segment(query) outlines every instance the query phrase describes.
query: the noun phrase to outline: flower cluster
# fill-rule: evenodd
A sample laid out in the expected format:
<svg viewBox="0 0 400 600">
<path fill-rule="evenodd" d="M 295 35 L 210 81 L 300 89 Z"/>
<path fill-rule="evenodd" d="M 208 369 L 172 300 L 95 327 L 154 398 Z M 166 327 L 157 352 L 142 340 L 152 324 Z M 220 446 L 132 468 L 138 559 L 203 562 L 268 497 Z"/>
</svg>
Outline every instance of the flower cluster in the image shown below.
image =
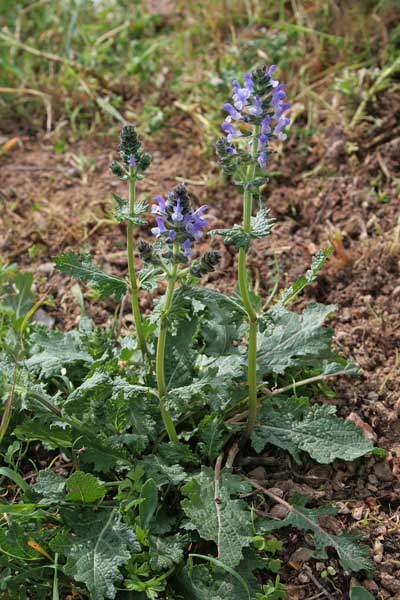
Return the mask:
<svg viewBox="0 0 400 600">
<path fill-rule="evenodd" d="M 168 193 L 166 198 L 159 196 L 156 197 L 157 203 L 152 205 L 152 213 L 156 215 L 157 226 L 151 229 L 153 235 L 158 238 L 162 237 L 171 242 L 178 242 L 185 257 L 189 257 L 192 253 L 192 242 L 199 239 L 203 234 L 202 229 L 209 224 L 201 215 L 210 207 L 206 204 L 195 210 L 192 208 L 190 198 L 187 190 L 185 184 L 178 184 L 172 191 Z"/>
<path fill-rule="evenodd" d="M 120 143 L 118 147 L 121 160 L 124 164 L 122 165 L 116 161 L 113 161 L 110 166 L 112 173 L 123 179 L 128 175 L 130 170 L 134 170 L 135 173 L 142 173 L 147 170 L 151 162 L 151 155 L 141 150 L 141 143 L 137 134 L 135 126 L 131 125 L 125 125 L 122 129 L 120 135 Z"/>
<path fill-rule="evenodd" d="M 281 140 L 285 140 L 287 136 L 284 130 L 291 120 L 283 114 L 291 105 L 285 101 L 286 94 L 285 85 L 273 78 L 273 73 L 276 67 L 273 65 L 268 68 L 264 66 L 244 75 L 244 81 L 243 85 L 237 80 L 233 81 L 232 103 L 223 104 L 228 114 L 221 127 L 227 136 L 217 143 L 217 152 L 223 166 L 227 172 L 234 170 L 238 158 L 247 161 L 256 159 L 260 167 L 264 169 L 267 163 L 268 145 L 270 137 L 274 135 Z M 234 144 L 239 138 L 246 138 L 248 142 L 248 149 L 244 152 Z"/>
</svg>

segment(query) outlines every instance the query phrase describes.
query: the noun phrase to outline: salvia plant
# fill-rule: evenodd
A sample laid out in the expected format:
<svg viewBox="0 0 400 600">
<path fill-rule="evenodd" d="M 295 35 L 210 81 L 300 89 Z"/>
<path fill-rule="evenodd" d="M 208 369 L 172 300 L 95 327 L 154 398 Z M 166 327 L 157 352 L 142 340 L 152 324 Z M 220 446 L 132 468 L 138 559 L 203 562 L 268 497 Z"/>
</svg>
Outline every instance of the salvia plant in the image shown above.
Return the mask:
<svg viewBox="0 0 400 600">
<path fill-rule="evenodd" d="M 18 273 L 14 266 L 1 266 L 0 334 L 2 341 L 0 387 L 4 405 L 0 432 L 4 465 L 0 469 L 2 491 L 0 537 L 1 598 L 81 598 L 118 598 L 184 600 L 250 600 L 285 597 L 280 577 L 286 544 L 272 533 L 290 527 L 313 535 L 313 556 L 348 572 L 369 571 L 368 551 L 352 533 L 334 533 L 321 527 L 320 516 L 336 514 L 335 506 L 309 506 L 309 499 L 298 494 L 286 500 L 248 476 L 249 464 L 257 464 L 259 454 L 275 454 L 278 461 L 286 455 L 301 468 L 305 461 L 353 460 L 374 450 L 355 423 L 337 418 L 334 406 L 314 401 L 328 390 L 328 377 L 356 374 L 357 368 L 332 349 L 332 331 L 323 324 L 336 307 L 309 303 L 301 313 L 289 309 L 289 304 L 317 275 L 331 251 L 322 249 L 313 259 L 309 270 L 268 304 L 253 290 L 248 260 L 249 247 L 270 234 L 274 223 L 260 193 L 267 180 L 267 162 L 275 144 L 285 140 L 288 124 L 285 85 L 274 79 L 275 66 L 258 68 L 233 83 L 232 101 L 224 105 L 223 137 L 216 144 L 222 171 L 243 192 L 243 221 L 229 228 L 207 231 L 233 247 L 237 254 L 237 287 L 231 296 L 199 284 L 204 276 L 219 269 L 220 254 L 210 249 L 199 255 L 197 241 L 206 234 L 212 206 L 198 206 L 184 183 L 155 198 L 150 208 L 136 193 L 137 182 L 144 179 L 152 158 L 143 149 L 135 127 L 128 124 L 121 129 L 118 159 L 111 163 L 111 172 L 126 185 L 127 198 L 115 195 L 114 219 L 126 223 L 128 270 L 127 279 L 102 271 L 87 254 L 69 250 L 55 258 L 61 272 L 88 283 L 100 299 L 130 297 L 134 325 L 131 331 L 121 332 L 119 317 L 113 327 L 96 327 L 82 312 L 79 328 L 65 332 L 52 331 L 32 318 L 43 300 L 34 296 L 31 273 Z M 154 293 L 153 312 L 142 312 L 140 298 L 143 291 Z M 267 518 L 268 507 L 277 503 L 283 506 L 284 519 Z M 161 298 L 155 291 L 164 288 Z"/>
</svg>

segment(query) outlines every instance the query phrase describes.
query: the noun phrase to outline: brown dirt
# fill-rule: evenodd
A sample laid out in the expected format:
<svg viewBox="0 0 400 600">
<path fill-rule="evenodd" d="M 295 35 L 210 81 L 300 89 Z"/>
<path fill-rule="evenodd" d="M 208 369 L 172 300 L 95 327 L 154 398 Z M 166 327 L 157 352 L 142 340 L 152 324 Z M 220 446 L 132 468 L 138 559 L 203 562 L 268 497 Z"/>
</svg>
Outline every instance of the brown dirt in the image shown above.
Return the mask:
<svg viewBox="0 0 400 600">
<path fill-rule="evenodd" d="M 377 598 L 400 600 L 400 480 L 400 402 L 399 385 L 400 229 L 398 196 L 400 179 L 399 155 L 400 134 L 394 122 L 384 119 L 379 128 L 361 127 L 356 135 L 332 128 L 309 139 L 310 151 L 303 156 L 298 149 L 299 141 L 292 137 L 290 145 L 275 155 L 270 169 L 282 172 L 272 180 L 265 192 L 265 200 L 278 221 L 272 237 L 253 245 L 251 267 L 260 292 L 266 298 L 273 286 L 277 263 L 282 274 L 280 284 L 284 285 L 306 270 L 315 251 L 329 243 L 334 244 L 335 252 L 324 271 L 299 301 L 300 305 L 310 298 L 339 305 L 332 322 L 337 346 L 344 356 L 353 358 L 361 367 L 360 379 L 336 381 L 332 386 L 337 394 L 331 400 L 343 416 L 352 415 L 388 454 L 386 460 L 375 456 L 349 465 L 340 463 L 327 467 L 317 467 L 310 462 L 299 469 L 290 465 L 255 473 L 265 486 L 287 492 L 296 489 L 324 501 L 339 502 L 340 514 L 327 525 L 335 531 L 349 526 L 360 530 L 369 544 L 376 569 L 372 580 L 363 582 Z M 113 204 L 111 192 L 123 194 L 125 186 L 109 177 L 108 166 L 116 141 L 100 137 L 70 144 L 67 151 L 94 159 L 95 167 L 86 173 L 86 183 L 68 154 L 54 154 L 52 137 L 24 138 L 0 158 L 1 182 L 0 252 L 4 258 L 34 272 L 38 294 L 52 296 L 52 306 L 45 307 L 59 326 L 69 328 L 76 324 L 80 312 L 71 290 L 71 280 L 52 270 L 52 257 L 65 248 L 87 248 L 104 267 L 120 274 L 126 274 L 124 226 L 107 223 L 107 216 Z M 148 177 L 140 186 L 142 192 L 152 195 L 165 191 L 177 182 L 175 175 L 186 179 L 199 203 L 213 204 L 211 227 L 227 226 L 240 219 L 241 205 L 237 192 L 219 177 L 216 165 L 208 163 L 194 124 L 187 115 L 175 119 L 169 134 L 160 131 L 157 141 L 145 140 L 154 158 Z M 309 599 L 322 594 L 296 554 L 285 571 L 289 598 Z M 349 580 L 344 575 L 323 579 L 319 573 L 329 564 L 341 571 L 335 558 L 311 565 L 319 583 L 336 598 L 345 598 Z M 224 248 L 221 269 L 208 278 L 207 285 L 230 291 L 234 284 L 235 257 L 229 249 Z M 89 315 L 99 324 L 109 320 L 113 312 L 113 303 L 92 303 L 87 292 Z M 291 540 L 290 553 L 308 542 L 299 536 Z M 150 306 L 150 298 L 143 297 L 143 308 Z M 357 142 L 358 148 L 352 152 L 348 142 Z M 219 240 L 212 240 L 213 247 L 221 247 Z M 385 202 L 376 197 L 378 188 Z M 131 315 L 125 314 L 127 326 Z"/>
</svg>

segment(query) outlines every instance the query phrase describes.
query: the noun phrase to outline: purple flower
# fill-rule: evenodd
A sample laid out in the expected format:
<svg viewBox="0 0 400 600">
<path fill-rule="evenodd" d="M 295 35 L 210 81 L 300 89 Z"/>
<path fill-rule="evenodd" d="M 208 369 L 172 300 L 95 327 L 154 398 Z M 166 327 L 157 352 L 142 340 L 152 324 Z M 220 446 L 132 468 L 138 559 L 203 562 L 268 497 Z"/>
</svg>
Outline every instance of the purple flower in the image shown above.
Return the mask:
<svg viewBox="0 0 400 600">
<path fill-rule="evenodd" d="M 289 118 L 283 117 L 278 121 L 278 123 L 274 129 L 274 134 L 282 141 L 286 140 L 287 139 L 287 135 L 283 132 L 282 131 L 283 128 L 290 124 L 291 120 Z"/>
<path fill-rule="evenodd" d="M 259 151 L 264 150 L 265 147 L 269 139 L 267 134 L 260 134 L 258 138 L 258 149 Z"/>
<path fill-rule="evenodd" d="M 249 109 L 249 113 L 253 115 L 258 116 L 262 115 L 263 111 L 262 106 L 262 102 L 259 96 L 257 95 L 253 98 L 253 102 L 250 108 Z"/>
<path fill-rule="evenodd" d="M 169 233 L 169 238 L 172 242 L 173 241 L 176 239 L 176 231 L 174 230 L 170 230 Z"/>
<path fill-rule="evenodd" d="M 158 203 L 158 207 L 156 204 L 153 204 L 151 208 L 151 212 L 154 214 L 160 214 L 165 213 L 166 209 L 166 205 L 165 200 L 162 195 L 158 195 L 155 199 Z"/>
<path fill-rule="evenodd" d="M 271 117 L 268 113 L 263 119 L 261 123 L 261 134 L 270 134 L 271 132 L 270 121 L 271 123 Z"/>
<path fill-rule="evenodd" d="M 167 231 L 164 221 L 161 217 L 156 217 L 157 227 L 155 227 L 151 229 L 151 233 L 156 237 L 158 237 L 163 233 Z"/>
<path fill-rule="evenodd" d="M 248 98 L 251 96 L 253 87 L 251 76 L 250 74 L 245 74 L 244 77 L 245 84 L 244 87 L 240 87 L 240 83 L 235 80 L 234 83 L 233 98 L 234 102 L 234 106 L 239 112 L 246 106 Z"/>
<path fill-rule="evenodd" d="M 272 97 L 271 104 L 274 108 L 280 104 L 282 99 L 286 97 L 286 93 L 285 90 L 284 92 L 285 84 L 279 84 L 274 90 Z"/>
<path fill-rule="evenodd" d="M 245 73 L 243 77 L 244 77 L 244 84 L 245 88 L 251 92 L 253 91 L 253 87 L 252 76 L 250 73 Z"/>
<path fill-rule="evenodd" d="M 241 133 L 236 129 L 235 128 L 230 121 L 228 121 L 229 117 L 227 117 L 227 118 L 223 123 L 221 127 L 227 134 L 227 138 L 228 142 L 231 142 L 234 138 L 242 136 L 241 135 Z"/>
<path fill-rule="evenodd" d="M 279 81 L 272 78 L 272 74 L 275 70 L 276 69 L 276 65 L 272 64 L 269 68 L 267 72 L 270 78 L 270 82 L 273 88 L 275 88 L 279 85 Z"/>
<path fill-rule="evenodd" d="M 237 120 L 241 119 L 242 117 L 241 113 L 237 110 L 236 109 L 233 105 L 229 103 L 225 103 L 223 106 L 223 107 L 229 114 L 232 119 Z"/>
<path fill-rule="evenodd" d="M 180 199 L 178 198 L 177 202 L 175 206 L 171 215 L 171 219 L 175 222 L 179 222 L 183 221 L 184 217 L 182 210 Z"/>
<path fill-rule="evenodd" d="M 187 239 L 181 244 L 181 248 L 182 250 L 184 255 L 187 257 L 191 256 L 192 252 L 192 250 L 191 243 L 189 239 Z"/>
<path fill-rule="evenodd" d="M 279 119 L 282 115 L 284 111 L 285 111 L 291 107 L 291 104 L 287 102 L 283 102 L 281 103 L 276 105 L 275 107 L 274 118 L 275 118 Z"/>
<path fill-rule="evenodd" d="M 133 154 L 130 154 L 128 162 L 129 167 L 134 168 L 136 166 L 137 162 L 136 158 L 135 157 Z"/>
<path fill-rule="evenodd" d="M 266 168 L 267 158 L 267 153 L 264 151 L 260 153 L 257 160 L 259 165 L 262 169 L 264 169 Z"/>
</svg>

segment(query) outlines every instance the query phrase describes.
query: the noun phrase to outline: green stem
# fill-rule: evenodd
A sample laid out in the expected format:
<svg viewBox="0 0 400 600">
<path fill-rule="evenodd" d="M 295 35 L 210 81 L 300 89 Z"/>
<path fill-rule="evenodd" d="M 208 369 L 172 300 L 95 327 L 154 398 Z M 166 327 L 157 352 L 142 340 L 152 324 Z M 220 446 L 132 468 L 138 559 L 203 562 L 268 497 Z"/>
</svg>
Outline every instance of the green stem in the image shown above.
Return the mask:
<svg viewBox="0 0 400 600">
<path fill-rule="evenodd" d="M 238 270 L 238 275 L 239 289 L 243 305 L 246 311 L 249 323 L 248 352 L 247 380 L 249 397 L 248 402 L 248 417 L 247 424 L 243 439 L 244 442 L 249 438 L 252 432 L 256 421 L 257 409 L 257 379 L 256 362 L 257 342 L 258 320 L 257 314 L 250 297 L 248 280 L 247 259 L 247 250 L 241 247 L 239 251 Z M 250 233 L 251 229 L 251 218 L 253 206 L 253 192 L 248 189 L 244 192 L 243 215 L 243 228 L 246 233 Z M 255 164 L 254 159 L 247 169 L 247 181 L 252 181 L 255 174 Z M 257 148 L 258 130 L 254 132 L 253 152 L 254 157 Z"/>
<path fill-rule="evenodd" d="M 168 284 L 164 300 L 164 303 L 159 322 L 159 334 L 156 355 L 156 375 L 158 392 L 160 404 L 160 410 L 163 421 L 170 440 L 173 442 L 179 442 L 178 438 L 172 418 L 164 403 L 164 398 L 167 393 L 167 386 L 165 380 L 165 352 L 166 340 L 168 329 L 168 317 L 171 307 L 173 295 L 177 277 L 178 264 L 174 264 L 171 275 L 168 279 Z"/>
<path fill-rule="evenodd" d="M 143 356 L 143 360 L 147 360 L 148 356 L 145 338 L 143 330 L 141 314 L 139 305 L 138 290 L 138 286 L 134 262 L 135 243 L 134 240 L 134 224 L 128 220 L 127 231 L 127 243 L 128 269 L 130 282 L 132 311 L 138 340 L 139 347 Z M 130 169 L 129 188 L 129 215 L 133 216 L 135 212 L 136 180 L 134 176 L 132 176 L 132 169 Z"/>
</svg>

